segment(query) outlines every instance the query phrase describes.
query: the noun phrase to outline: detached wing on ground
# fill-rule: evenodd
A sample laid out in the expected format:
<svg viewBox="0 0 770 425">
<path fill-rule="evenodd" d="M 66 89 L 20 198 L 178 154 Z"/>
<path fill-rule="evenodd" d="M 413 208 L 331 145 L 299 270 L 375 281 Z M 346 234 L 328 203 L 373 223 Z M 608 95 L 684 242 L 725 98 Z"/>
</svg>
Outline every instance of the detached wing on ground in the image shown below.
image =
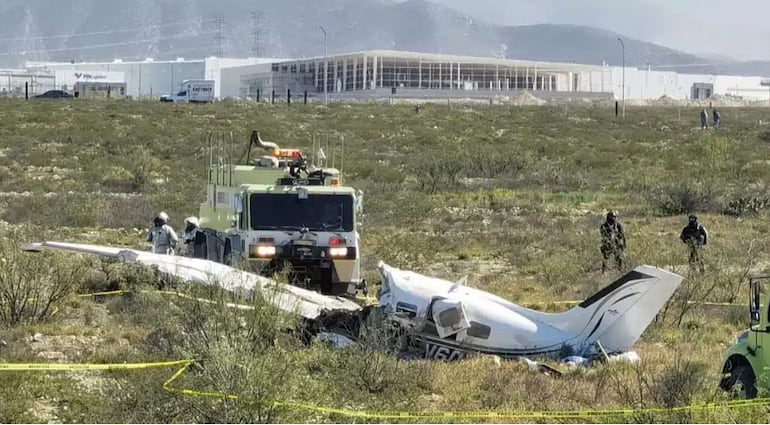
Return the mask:
<svg viewBox="0 0 770 425">
<path fill-rule="evenodd" d="M 296 313 L 309 320 L 315 320 L 325 312 L 336 311 L 358 311 L 361 307 L 353 301 L 338 297 L 325 296 L 312 291 L 288 285 L 279 285 L 276 281 L 222 264 L 207 260 L 159 254 L 131 249 L 84 244 L 59 242 L 30 243 L 22 247 L 25 251 L 40 251 L 44 249 L 51 249 L 103 256 L 155 267 L 161 272 L 169 274 L 186 281 L 220 286 L 226 290 L 251 299 L 256 291 L 275 289 L 267 299 L 288 313 Z"/>
</svg>

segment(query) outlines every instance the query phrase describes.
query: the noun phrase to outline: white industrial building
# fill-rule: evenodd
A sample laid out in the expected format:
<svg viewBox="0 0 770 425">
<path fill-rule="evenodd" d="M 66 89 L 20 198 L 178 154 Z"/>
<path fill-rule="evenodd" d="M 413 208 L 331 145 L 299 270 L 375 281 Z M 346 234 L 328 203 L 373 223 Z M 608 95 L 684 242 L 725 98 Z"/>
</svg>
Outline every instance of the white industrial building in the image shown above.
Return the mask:
<svg viewBox="0 0 770 425">
<path fill-rule="evenodd" d="M 327 56 L 297 59 L 251 58 L 211 58 L 190 60 L 156 61 L 151 59 L 135 62 L 116 60 L 111 62 L 77 63 L 28 62 L 26 71 L 12 72 L 5 91 L 18 90 L 19 75 L 27 75 L 26 79 L 37 87 L 44 81 L 52 87 L 72 89 L 79 79 L 107 82 L 107 87 L 124 85 L 125 95 L 133 97 L 151 96 L 155 97 L 176 92 L 181 82 L 187 79 L 209 79 L 215 81 L 215 98 L 256 98 L 259 91 L 262 100 L 268 100 L 273 92 L 282 99 L 290 89 L 293 97 L 302 95 L 306 90 L 310 97 L 323 96 L 325 88 L 330 97 L 380 97 L 393 95 L 442 98 L 455 97 L 489 97 L 524 90 L 532 91 L 540 97 L 602 96 L 630 100 L 654 100 L 664 96 L 675 100 L 704 99 L 712 95 L 734 96 L 749 100 L 770 101 L 770 87 L 761 85 L 762 76 L 749 77 L 687 74 L 626 67 L 588 65 L 379 50 Z M 0 92 L 3 86 L 3 74 L 0 74 Z"/>
<path fill-rule="evenodd" d="M 715 94 L 740 97 L 746 100 L 770 100 L 770 88 L 761 85 L 762 76 L 748 77 L 685 74 L 628 67 L 602 66 L 432 54 L 379 50 L 328 56 L 324 63 L 324 57 L 274 60 L 269 63 L 231 68 L 222 73 L 226 95 L 255 98 L 259 89 L 262 99 L 267 99 L 273 91 L 284 96 L 288 90 L 299 95 L 306 91 L 316 97 L 326 92 L 335 98 L 350 95 L 376 95 L 398 94 L 443 97 L 457 96 L 468 97 L 484 97 L 519 90 L 530 90 L 551 97 L 561 94 L 612 94 L 616 99 L 639 100 L 659 99 L 664 96 L 678 100 L 691 100 L 704 99 Z"/>
<path fill-rule="evenodd" d="M 158 97 L 162 95 L 174 93 L 179 90 L 181 82 L 188 79 L 210 79 L 215 81 L 215 98 L 221 97 L 220 86 L 222 80 L 221 71 L 229 67 L 261 63 L 272 59 L 248 58 L 224 58 L 211 57 L 204 59 L 187 60 L 182 58 L 170 61 L 164 61 L 149 59 L 142 61 L 128 61 L 116 60 L 108 62 L 71 62 L 67 63 L 53 62 L 26 62 L 26 69 L 31 71 L 48 72 L 54 73 L 68 71 L 70 76 L 74 73 L 89 74 L 98 78 L 115 78 L 119 74 L 124 75 L 121 82 L 126 84 L 126 96 L 137 97 Z M 70 86 L 71 79 L 61 83 Z M 60 85 L 58 80 L 55 85 Z"/>
<path fill-rule="evenodd" d="M 5 97 L 24 97 L 27 89 L 27 94 L 31 96 L 44 93 L 46 91 L 55 89 L 55 74 L 48 72 L 44 72 L 13 69 L 0 69 L 0 96 Z"/>
</svg>

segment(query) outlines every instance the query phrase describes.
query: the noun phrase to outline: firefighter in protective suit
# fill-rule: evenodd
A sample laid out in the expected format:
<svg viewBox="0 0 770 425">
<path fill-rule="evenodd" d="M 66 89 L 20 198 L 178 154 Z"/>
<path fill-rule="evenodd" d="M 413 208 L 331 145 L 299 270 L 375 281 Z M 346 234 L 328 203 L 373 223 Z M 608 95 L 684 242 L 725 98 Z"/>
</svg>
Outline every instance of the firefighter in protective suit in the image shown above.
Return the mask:
<svg viewBox="0 0 770 425">
<path fill-rule="evenodd" d="M 183 236 L 184 250 L 183 254 L 190 257 L 193 257 L 194 251 L 194 245 L 195 241 L 199 228 L 199 220 L 195 217 L 189 217 L 185 219 L 185 225 L 186 225 Z"/>
<path fill-rule="evenodd" d="M 696 215 L 690 214 L 688 218 L 689 220 L 688 225 L 684 227 L 679 238 L 690 247 L 689 262 L 691 266 L 697 264 L 702 274 L 705 269 L 701 255 L 701 251 L 708 241 L 708 234 L 704 226 L 698 223 L 698 219 Z"/>
<path fill-rule="evenodd" d="M 168 224 L 168 215 L 164 212 L 160 212 L 155 218 L 153 224 L 148 233 L 147 240 L 151 245 L 151 252 L 161 254 L 173 254 L 175 248 L 178 242 L 178 238 L 176 233 L 172 227 Z"/>
<path fill-rule="evenodd" d="M 618 270 L 622 270 L 624 251 L 626 247 L 626 241 L 622 226 L 617 220 L 617 215 L 611 211 L 606 214 L 606 221 L 600 226 L 601 240 L 601 252 L 603 257 L 602 264 L 602 274 L 605 274 L 607 269 L 607 262 L 613 255 Z"/>
</svg>

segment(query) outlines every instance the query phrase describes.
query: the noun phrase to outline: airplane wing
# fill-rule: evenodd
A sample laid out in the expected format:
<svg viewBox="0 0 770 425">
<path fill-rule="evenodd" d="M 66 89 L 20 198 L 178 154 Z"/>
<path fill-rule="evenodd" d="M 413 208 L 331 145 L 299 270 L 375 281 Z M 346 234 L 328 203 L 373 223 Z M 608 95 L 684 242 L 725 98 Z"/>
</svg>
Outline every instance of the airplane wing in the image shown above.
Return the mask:
<svg viewBox="0 0 770 425">
<path fill-rule="evenodd" d="M 288 285 L 280 285 L 274 280 L 212 261 L 179 256 L 166 255 L 124 248 L 74 243 L 46 242 L 26 244 L 21 249 L 34 252 L 49 249 L 96 255 L 153 266 L 161 272 L 169 274 L 186 281 L 219 286 L 226 290 L 243 296 L 248 299 L 253 297 L 255 291 L 264 291 L 273 289 L 267 299 L 287 313 L 297 313 L 307 319 L 315 320 L 324 312 L 338 310 L 356 311 L 362 309 L 359 305 L 350 300 L 339 297 L 324 296 L 316 292 Z"/>
</svg>

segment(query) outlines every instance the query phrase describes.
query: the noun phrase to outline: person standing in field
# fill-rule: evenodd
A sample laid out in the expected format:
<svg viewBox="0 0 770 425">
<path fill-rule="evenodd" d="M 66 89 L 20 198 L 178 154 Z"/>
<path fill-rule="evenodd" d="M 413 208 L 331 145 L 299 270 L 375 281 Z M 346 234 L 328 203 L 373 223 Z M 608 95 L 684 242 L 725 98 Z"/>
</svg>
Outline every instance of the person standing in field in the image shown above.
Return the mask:
<svg viewBox="0 0 770 425">
<path fill-rule="evenodd" d="M 704 107 L 701 112 L 700 114 L 701 128 L 703 129 L 707 129 L 708 127 L 708 114 L 706 108 Z"/>
<path fill-rule="evenodd" d="M 721 117 L 719 113 L 715 108 L 713 111 L 713 128 L 718 128 L 720 121 Z"/>
<path fill-rule="evenodd" d="M 708 234 L 704 226 L 698 223 L 698 217 L 694 214 L 690 214 L 688 218 L 689 220 L 688 225 L 684 227 L 680 235 L 680 238 L 683 243 L 687 244 L 690 250 L 689 259 L 690 266 L 693 266 L 697 264 L 701 272 L 704 272 L 705 267 L 702 258 L 701 251 L 708 241 Z"/>
<path fill-rule="evenodd" d="M 618 222 L 616 213 L 611 211 L 607 213 L 605 222 L 600 226 L 601 241 L 601 245 L 600 249 L 603 257 L 602 264 L 602 274 L 605 274 L 607 269 L 607 263 L 612 255 L 619 271 L 622 269 L 624 253 L 626 246 L 626 241 L 622 225 Z"/>
<path fill-rule="evenodd" d="M 151 252 L 159 254 L 173 254 L 173 251 L 176 246 L 178 241 L 178 237 L 175 231 L 168 223 L 169 217 L 165 212 L 160 212 L 155 218 L 152 226 L 149 230 L 147 237 L 147 242 L 151 243 Z"/>
</svg>

